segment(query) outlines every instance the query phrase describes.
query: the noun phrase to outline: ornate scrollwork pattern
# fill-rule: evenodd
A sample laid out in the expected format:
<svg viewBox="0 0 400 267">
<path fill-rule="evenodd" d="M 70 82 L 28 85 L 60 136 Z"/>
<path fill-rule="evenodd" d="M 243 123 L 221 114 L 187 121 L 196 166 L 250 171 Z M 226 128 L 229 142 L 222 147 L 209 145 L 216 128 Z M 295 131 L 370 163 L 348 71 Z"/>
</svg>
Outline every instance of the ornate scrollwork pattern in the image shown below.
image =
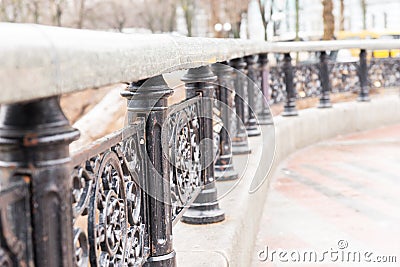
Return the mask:
<svg viewBox="0 0 400 267">
<path fill-rule="evenodd" d="M 91 155 L 75 168 L 72 175 L 72 189 L 75 235 L 74 239 L 75 245 L 75 259 L 76 266 L 128 266 L 141 266 L 148 255 L 148 247 L 145 230 L 145 217 L 142 206 L 144 161 L 142 160 L 141 135 L 139 130 L 126 136 L 123 132 L 119 132 L 96 143 L 95 147 L 89 147 L 87 152 L 82 152 L 76 157 L 82 160 L 82 155 Z"/>
<path fill-rule="evenodd" d="M 196 98 L 180 105 L 180 110 L 172 109 L 167 118 L 168 134 L 168 154 L 170 161 L 170 177 L 172 204 L 172 217 L 175 222 L 184 209 L 189 206 L 196 196 L 202 184 L 201 175 L 202 164 L 200 160 L 201 156 L 200 141 L 200 100 Z"/>
</svg>

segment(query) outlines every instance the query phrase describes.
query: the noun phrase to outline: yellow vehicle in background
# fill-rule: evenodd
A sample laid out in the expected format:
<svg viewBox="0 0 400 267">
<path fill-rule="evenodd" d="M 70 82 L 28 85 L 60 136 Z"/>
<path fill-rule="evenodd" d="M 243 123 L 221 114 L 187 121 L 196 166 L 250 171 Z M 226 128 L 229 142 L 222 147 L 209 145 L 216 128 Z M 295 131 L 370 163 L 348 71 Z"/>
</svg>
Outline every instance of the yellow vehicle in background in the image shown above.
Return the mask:
<svg viewBox="0 0 400 267">
<path fill-rule="evenodd" d="M 339 31 L 336 36 L 338 41 L 339 40 L 357 40 L 372 39 L 376 39 L 380 37 L 381 36 L 377 33 L 373 31 L 364 30 L 362 31 Z M 360 49 L 350 49 L 351 56 L 354 57 L 358 57 L 360 52 Z M 367 56 L 369 59 L 373 55 L 369 52 Z"/>
<path fill-rule="evenodd" d="M 380 31 L 365 30 L 361 31 L 354 32 L 350 31 L 339 31 L 336 36 L 338 40 L 353 40 L 374 39 L 383 39 L 389 40 L 396 39 L 400 39 L 400 31 L 394 31 L 388 30 Z M 400 49 L 393 50 L 378 50 L 368 53 L 367 57 L 369 58 L 373 57 L 378 58 L 386 58 L 390 56 L 393 57 L 400 56 Z M 358 57 L 360 50 L 358 49 L 350 49 L 351 56 Z"/>
<path fill-rule="evenodd" d="M 340 40 L 352 40 L 371 39 L 375 39 L 379 38 L 380 35 L 377 33 L 373 31 L 364 30 L 362 31 L 339 31 L 337 34 L 337 39 Z"/>
<path fill-rule="evenodd" d="M 380 58 L 395 57 L 400 56 L 400 49 L 396 49 L 394 50 L 377 50 L 373 52 L 373 56 L 376 58 Z M 378 33 L 379 35 L 378 39 L 387 40 L 389 40 L 400 39 L 400 31 L 394 31 L 386 30 Z"/>
</svg>

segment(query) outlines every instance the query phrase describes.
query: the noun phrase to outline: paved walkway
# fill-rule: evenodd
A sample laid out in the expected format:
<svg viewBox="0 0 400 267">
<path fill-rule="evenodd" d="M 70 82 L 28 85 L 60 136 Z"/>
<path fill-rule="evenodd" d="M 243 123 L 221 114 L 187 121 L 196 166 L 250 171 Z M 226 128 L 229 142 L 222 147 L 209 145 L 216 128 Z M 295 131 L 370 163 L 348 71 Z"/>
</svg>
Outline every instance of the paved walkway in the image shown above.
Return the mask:
<svg viewBox="0 0 400 267">
<path fill-rule="evenodd" d="M 272 179 L 253 253 L 253 266 L 396 266 L 400 266 L 400 125 L 397 125 L 329 140 L 297 152 L 282 164 L 276 176 Z M 396 261 L 396 263 L 377 263 L 377 261 Z M 258 257 L 266 261 L 260 261 Z"/>
</svg>

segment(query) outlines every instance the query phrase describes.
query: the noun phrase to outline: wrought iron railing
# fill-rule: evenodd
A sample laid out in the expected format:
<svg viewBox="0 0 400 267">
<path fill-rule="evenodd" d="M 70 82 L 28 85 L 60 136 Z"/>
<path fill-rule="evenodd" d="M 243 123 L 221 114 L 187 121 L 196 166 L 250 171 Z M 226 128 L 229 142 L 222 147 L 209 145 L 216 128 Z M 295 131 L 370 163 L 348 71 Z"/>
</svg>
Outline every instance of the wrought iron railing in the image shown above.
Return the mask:
<svg viewBox="0 0 400 267">
<path fill-rule="evenodd" d="M 15 24 L 0 24 L 0 45 L 2 92 L 0 100 L 0 266 L 172 266 L 176 264 L 172 241 L 172 227 L 179 220 L 194 224 L 214 223 L 224 220 L 224 213 L 218 206 L 216 180 L 230 180 L 239 178 L 232 163 L 232 154 L 250 153 L 246 137 L 259 135 L 259 124 L 272 124 L 272 116 L 267 104 L 284 102 L 283 116 L 297 116 L 296 98 L 320 96 L 320 107 L 331 107 L 329 93 L 353 90 L 359 90 L 359 101 L 369 101 L 369 86 L 399 86 L 399 58 L 367 60 L 366 51 L 377 49 L 399 49 L 399 41 L 350 41 L 272 43 L 238 40 L 172 37 L 161 35 L 148 35 L 142 36 Z M 130 84 L 122 94 L 127 100 L 128 119 L 126 127 L 70 154 L 68 145 L 79 137 L 79 132 L 71 127 L 59 106 L 59 96 L 64 93 L 111 84 L 119 82 Z M 182 69 L 189 69 L 182 79 L 186 88 L 186 100 L 168 107 L 167 99 L 173 92 L 160 74 Z M 326 51 L 360 48 L 360 60 L 356 62 L 338 63 L 329 60 Z M 320 61 L 313 64 L 298 64 L 293 68 L 290 52 L 319 51 Z M 222 129 L 214 131 L 213 118 L 214 95 L 219 101 L 218 108 Z M 284 54 L 284 59 L 275 66 L 268 67 L 268 53 Z M 214 132 L 219 133 L 217 159 L 214 152 Z"/>
<path fill-rule="evenodd" d="M 144 188 L 146 188 L 146 162 L 144 158 L 144 121 L 140 121 L 124 129 L 99 140 L 73 156 L 72 161 L 74 168 L 72 174 L 72 195 L 75 253 L 76 265 L 81 266 L 97 266 L 135 266 L 143 264 L 149 253 L 148 231 L 146 227 L 148 218 L 145 213 L 146 198 Z"/>
</svg>

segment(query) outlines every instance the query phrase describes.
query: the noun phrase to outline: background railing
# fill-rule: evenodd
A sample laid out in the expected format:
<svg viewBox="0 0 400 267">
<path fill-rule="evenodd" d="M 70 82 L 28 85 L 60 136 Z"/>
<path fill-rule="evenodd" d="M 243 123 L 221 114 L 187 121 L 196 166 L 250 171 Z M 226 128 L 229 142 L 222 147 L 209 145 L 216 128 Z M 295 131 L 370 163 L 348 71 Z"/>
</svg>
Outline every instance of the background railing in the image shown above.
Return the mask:
<svg viewBox="0 0 400 267">
<path fill-rule="evenodd" d="M 132 35 L 19 24 L 0 24 L 0 79 L 2 83 L 0 125 L 0 266 L 175 266 L 175 256 L 172 241 L 172 226 L 180 219 L 186 223 L 200 224 L 224 221 L 224 212 L 219 208 L 215 180 L 233 180 L 239 178 L 232 163 L 232 154 L 250 153 L 246 137 L 260 135 L 259 124 L 273 124 L 268 104 L 284 102 L 283 116 L 297 116 L 296 99 L 319 95 L 321 108 L 331 108 L 330 92 L 358 91 L 359 101 L 368 101 L 370 86 L 382 87 L 399 86 L 399 58 L 369 59 L 366 51 L 400 49 L 400 41 L 379 41 L 375 40 L 272 43 L 241 40 L 173 37 L 164 35 Z M 70 155 L 68 145 L 79 137 L 79 132 L 71 127 L 59 104 L 59 95 L 121 82 L 126 83 L 126 90 L 120 94 L 127 99 L 128 118 L 126 127 L 91 144 Z M 174 92 L 167 84 L 161 74 L 184 69 L 189 71 L 181 78 L 186 88 L 186 98 L 177 104 L 168 107 L 167 99 Z M 329 57 L 328 51 L 360 48 L 359 61 L 336 62 Z M 218 108 L 222 129 L 218 131 L 217 145 L 219 154 L 214 160 L 214 140 L 213 109 L 215 97 L 219 100 Z M 318 62 L 292 65 L 294 52 L 317 52 Z M 284 55 L 275 65 L 269 66 L 269 54 Z"/>
</svg>

